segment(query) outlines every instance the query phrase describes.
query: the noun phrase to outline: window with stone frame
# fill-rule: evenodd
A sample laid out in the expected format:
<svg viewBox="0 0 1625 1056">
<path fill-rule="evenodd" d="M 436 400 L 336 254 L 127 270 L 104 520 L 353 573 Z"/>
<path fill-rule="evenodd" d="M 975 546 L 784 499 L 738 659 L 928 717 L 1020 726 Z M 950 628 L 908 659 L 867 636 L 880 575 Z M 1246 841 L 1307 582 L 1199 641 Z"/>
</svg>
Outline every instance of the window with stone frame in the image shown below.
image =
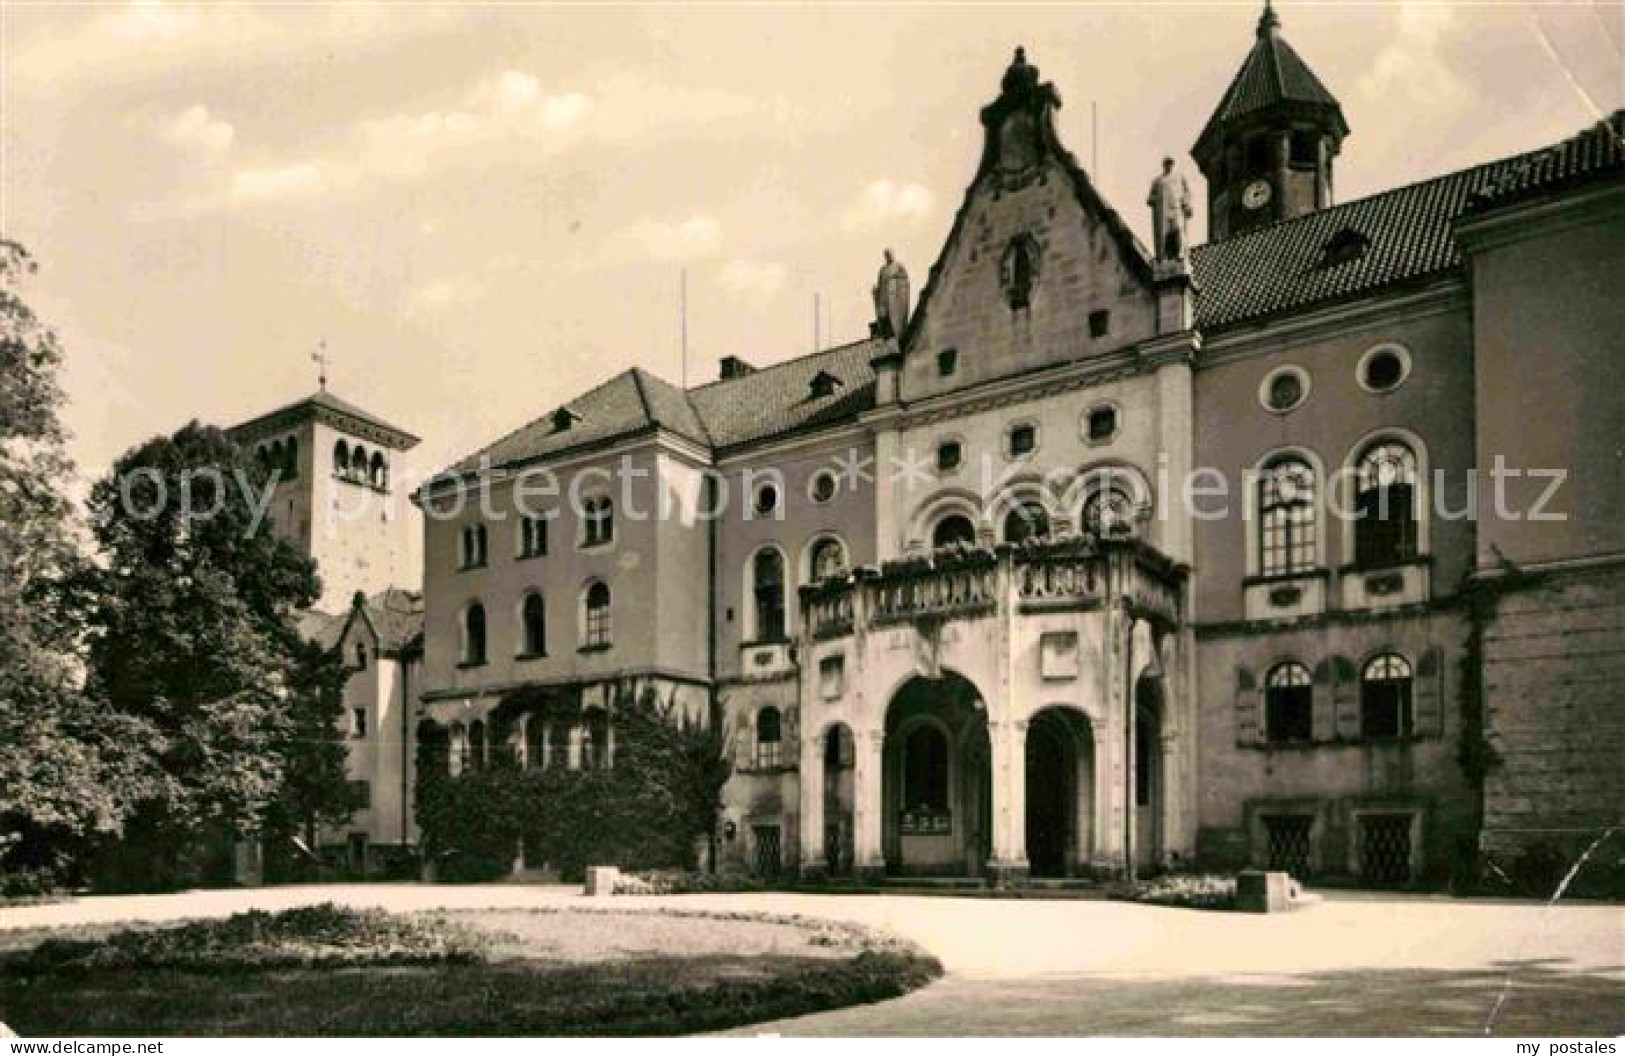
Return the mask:
<svg viewBox="0 0 1625 1056">
<path fill-rule="evenodd" d="M 779 641 L 786 638 L 785 573 L 783 556 L 777 549 L 769 547 L 758 551 L 752 558 L 752 586 L 755 617 L 754 637 L 756 641 Z"/>
<path fill-rule="evenodd" d="M 1317 488 L 1314 470 L 1304 461 L 1291 457 L 1275 460 L 1264 469 L 1258 484 L 1259 530 L 1259 570 L 1263 576 L 1285 576 L 1309 572 L 1316 567 Z"/>
<path fill-rule="evenodd" d="M 755 763 L 758 769 L 770 769 L 778 767 L 782 760 L 782 720 L 780 710 L 775 707 L 769 706 L 761 709 L 757 714 Z"/>
<path fill-rule="evenodd" d="M 611 644 L 611 589 L 601 581 L 596 581 L 589 585 L 584 593 L 583 646 L 589 648 L 604 648 Z"/>
<path fill-rule="evenodd" d="M 1290 661 L 1276 665 L 1266 677 L 1264 700 L 1266 742 L 1272 744 L 1287 744 L 1308 742 L 1313 740 L 1313 685 L 1310 673 L 1304 665 Z"/>
<path fill-rule="evenodd" d="M 548 550 L 548 521 L 542 517 L 533 516 L 522 518 L 519 523 L 520 531 L 520 542 L 519 557 L 526 558 L 545 556 Z"/>
<path fill-rule="evenodd" d="M 608 496 L 586 499 L 583 505 L 583 547 L 592 547 L 606 545 L 612 541 L 614 536 L 613 502 Z"/>
<path fill-rule="evenodd" d="M 1006 516 L 1003 527 L 1004 542 L 1020 544 L 1047 538 L 1050 533 L 1050 520 L 1047 510 L 1039 502 L 1028 501 L 1019 504 L 1010 510 Z"/>
<path fill-rule="evenodd" d="M 1375 740 L 1407 738 L 1413 731 L 1413 675 L 1410 663 L 1397 653 L 1385 653 L 1371 659 L 1364 667 L 1360 681 L 1360 725 L 1362 738 Z"/>
<path fill-rule="evenodd" d="M 1414 560 L 1418 553 L 1418 530 L 1416 508 L 1417 459 L 1409 445 L 1396 441 L 1382 441 L 1366 449 L 1357 463 L 1354 536 L 1355 540 L 1355 564 L 1361 568 L 1385 568 Z"/>
<path fill-rule="evenodd" d="M 487 657 L 487 634 L 486 613 L 482 604 L 474 603 L 467 608 L 464 617 L 464 648 L 463 665 L 468 666 L 485 664 Z"/>
<path fill-rule="evenodd" d="M 544 599 L 537 593 L 526 594 L 521 609 L 522 637 L 521 656 L 538 657 L 546 654 L 546 616 Z"/>
</svg>

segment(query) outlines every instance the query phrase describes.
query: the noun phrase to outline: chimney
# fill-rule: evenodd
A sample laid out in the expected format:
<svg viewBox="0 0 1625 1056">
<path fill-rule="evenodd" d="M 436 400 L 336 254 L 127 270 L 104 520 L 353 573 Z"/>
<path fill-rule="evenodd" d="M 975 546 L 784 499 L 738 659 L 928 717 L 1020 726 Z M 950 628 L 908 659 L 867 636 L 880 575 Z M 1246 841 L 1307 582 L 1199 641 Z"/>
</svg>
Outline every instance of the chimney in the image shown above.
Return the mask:
<svg viewBox="0 0 1625 1056">
<path fill-rule="evenodd" d="M 720 362 L 720 380 L 728 380 L 745 376 L 756 372 L 757 368 L 736 356 L 729 355 L 723 357 Z"/>
</svg>

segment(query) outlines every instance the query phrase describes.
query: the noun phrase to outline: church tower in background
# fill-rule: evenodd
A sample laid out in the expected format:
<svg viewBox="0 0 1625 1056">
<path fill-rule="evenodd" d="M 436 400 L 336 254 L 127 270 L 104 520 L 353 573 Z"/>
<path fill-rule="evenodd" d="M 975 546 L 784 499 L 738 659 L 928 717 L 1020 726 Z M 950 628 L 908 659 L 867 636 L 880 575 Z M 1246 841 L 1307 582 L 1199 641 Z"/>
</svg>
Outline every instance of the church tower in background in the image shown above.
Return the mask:
<svg viewBox="0 0 1625 1056">
<path fill-rule="evenodd" d="M 1208 184 L 1208 240 L 1219 241 L 1275 221 L 1290 219 L 1331 205 L 1333 198 L 1333 163 L 1349 130 L 1338 102 L 1281 35 L 1279 17 L 1267 1 L 1257 27 L 1255 43 L 1194 145 L 1192 155 Z"/>
<path fill-rule="evenodd" d="M 369 597 L 394 586 L 416 589 L 420 570 L 409 565 L 407 505 L 391 483 L 396 457 L 418 444 L 418 438 L 327 392 L 325 386 L 317 394 L 233 427 L 228 434 L 263 463 L 280 471 L 268 514 L 273 531 L 316 560 L 323 590 L 316 607 L 329 614 L 347 611 L 357 591 Z"/>
</svg>

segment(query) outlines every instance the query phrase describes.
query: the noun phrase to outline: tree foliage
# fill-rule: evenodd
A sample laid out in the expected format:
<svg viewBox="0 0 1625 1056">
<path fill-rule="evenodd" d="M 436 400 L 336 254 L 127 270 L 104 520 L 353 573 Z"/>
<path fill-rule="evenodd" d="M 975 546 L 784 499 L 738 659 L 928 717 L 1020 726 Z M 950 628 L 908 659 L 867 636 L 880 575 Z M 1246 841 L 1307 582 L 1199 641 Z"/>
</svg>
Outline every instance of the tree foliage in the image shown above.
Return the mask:
<svg viewBox="0 0 1625 1056">
<path fill-rule="evenodd" d="M 649 687 L 620 686 L 609 717 L 614 739 L 613 767 L 596 769 L 520 768 L 510 745 L 521 714 L 570 721 L 581 717 L 579 704 L 556 702 L 501 707 L 493 716 L 492 765 L 451 776 L 447 770 L 448 747 L 442 730 L 426 730 L 419 738 L 417 803 L 426 854 L 446 880 L 486 880 L 507 872 L 521 843 L 528 863 L 546 863 L 566 877 L 579 877 L 588 864 L 614 864 L 630 869 L 693 867 L 696 843 L 710 835 L 729 770 L 718 726 L 688 716 Z"/>
<path fill-rule="evenodd" d="M 91 689 L 120 714 L 135 717 L 152 728 L 151 754 L 160 778 L 130 820 L 123 843 L 105 861 L 104 878 L 118 886 L 149 886 L 208 878 L 209 855 L 234 838 L 259 834 L 267 823 L 287 823 L 289 814 L 343 792 L 342 756 L 321 747 L 337 738 L 337 657 L 313 654 L 299 636 L 295 618 L 318 598 L 319 586 L 313 561 L 273 535 L 257 504 L 267 488 L 267 472 L 220 430 L 193 422 L 171 437 L 154 438 L 125 454 L 91 493 L 90 507 L 95 533 L 107 563 L 92 576 L 89 659 Z"/>
<path fill-rule="evenodd" d="M 78 627 L 69 587 L 82 568 L 73 504 L 63 487 L 74 475 L 59 415 L 64 396 L 56 379 L 62 357 L 56 336 L 40 322 L 23 298 L 23 284 L 36 268 L 26 251 L 16 243 L 0 239 L 0 890 L 48 886 L 66 878 L 90 841 L 119 832 L 130 798 L 138 793 L 144 772 L 138 748 L 145 736 L 141 723 L 111 713 L 79 690 Z"/>
</svg>

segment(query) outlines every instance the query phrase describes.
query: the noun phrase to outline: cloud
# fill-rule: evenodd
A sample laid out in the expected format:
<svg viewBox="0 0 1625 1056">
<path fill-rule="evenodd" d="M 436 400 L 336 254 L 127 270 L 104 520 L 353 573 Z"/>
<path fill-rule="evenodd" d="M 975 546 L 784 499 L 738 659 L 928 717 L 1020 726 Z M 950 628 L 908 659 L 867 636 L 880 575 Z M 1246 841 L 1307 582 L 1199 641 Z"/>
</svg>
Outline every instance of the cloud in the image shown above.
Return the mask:
<svg viewBox="0 0 1625 1056">
<path fill-rule="evenodd" d="M 183 151 L 216 154 L 229 150 L 235 140 L 235 129 L 230 123 L 212 116 L 206 106 L 194 105 L 183 110 L 159 126 L 159 135 L 164 142 Z"/>
<path fill-rule="evenodd" d="M 467 276 L 458 275 L 426 283 L 411 291 L 408 296 L 407 310 L 410 315 L 419 318 L 475 302 L 484 294 L 483 286 Z"/>
<path fill-rule="evenodd" d="M 231 186 L 231 199 L 237 202 L 266 202 L 301 196 L 321 190 L 324 184 L 322 173 L 317 164 L 307 162 L 277 167 L 243 169 L 234 174 Z"/>
<path fill-rule="evenodd" d="M 510 69 L 473 85 L 457 107 L 399 113 L 365 123 L 360 129 L 359 164 L 364 169 L 387 176 L 406 177 L 424 174 L 443 158 L 467 159 L 469 153 L 482 147 L 548 145 L 542 134 L 561 134 L 579 124 L 593 106 L 590 97 L 574 92 L 548 94 L 534 75 Z"/>
<path fill-rule="evenodd" d="M 735 297 L 765 300 L 775 297 L 782 287 L 787 276 L 787 267 L 781 263 L 740 258 L 729 261 L 718 273 L 717 280 L 724 290 Z"/>
<path fill-rule="evenodd" d="M 850 232 L 892 224 L 916 222 L 930 213 L 933 206 L 933 197 L 927 188 L 917 183 L 898 184 L 886 179 L 872 181 L 863 189 L 855 203 L 848 208 L 843 217 L 843 227 Z"/>
<path fill-rule="evenodd" d="M 719 250 L 723 240 L 722 228 L 714 218 L 706 215 L 697 215 L 679 222 L 645 221 L 628 228 L 623 234 L 624 239 L 630 242 L 644 254 L 665 261 L 688 260 L 707 256 Z"/>
<path fill-rule="evenodd" d="M 1397 33 L 1377 55 L 1356 87 L 1362 94 L 1376 101 L 1419 100 L 1432 112 L 1452 113 L 1471 101 L 1472 95 L 1466 82 L 1454 73 L 1442 51 L 1443 41 L 1457 25 L 1457 11 L 1447 5 L 1410 0 L 1400 6 Z"/>
</svg>

